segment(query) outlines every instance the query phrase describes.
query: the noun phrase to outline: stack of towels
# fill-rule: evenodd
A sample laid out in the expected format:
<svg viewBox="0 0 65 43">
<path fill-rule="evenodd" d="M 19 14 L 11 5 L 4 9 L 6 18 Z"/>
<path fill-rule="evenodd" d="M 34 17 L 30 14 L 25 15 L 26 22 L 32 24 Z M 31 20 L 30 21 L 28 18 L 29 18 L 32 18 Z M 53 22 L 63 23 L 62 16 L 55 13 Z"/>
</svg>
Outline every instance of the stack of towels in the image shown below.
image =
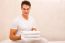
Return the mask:
<svg viewBox="0 0 65 43">
<path fill-rule="evenodd" d="M 21 38 L 29 40 L 39 40 L 40 38 L 40 31 L 22 31 L 21 34 Z"/>
</svg>

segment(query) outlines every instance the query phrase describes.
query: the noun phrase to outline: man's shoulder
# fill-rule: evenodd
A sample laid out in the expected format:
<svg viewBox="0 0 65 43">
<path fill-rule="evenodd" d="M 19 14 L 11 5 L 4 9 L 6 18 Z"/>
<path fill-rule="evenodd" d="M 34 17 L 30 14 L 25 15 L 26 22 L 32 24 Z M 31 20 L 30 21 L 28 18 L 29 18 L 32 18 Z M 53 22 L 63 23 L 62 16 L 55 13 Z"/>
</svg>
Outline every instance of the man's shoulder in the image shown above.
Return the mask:
<svg viewBox="0 0 65 43">
<path fill-rule="evenodd" d="M 33 22 L 35 22 L 35 18 L 32 16 L 30 16 L 30 20 Z"/>
<path fill-rule="evenodd" d="M 28 16 L 32 19 L 34 19 L 34 17 L 30 15 Z"/>
<path fill-rule="evenodd" d="M 18 15 L 15 19 L 14 17 L 13 23 L 14 22 L 20 21 L 18 20 L 20 19 Z"/>
</svg>

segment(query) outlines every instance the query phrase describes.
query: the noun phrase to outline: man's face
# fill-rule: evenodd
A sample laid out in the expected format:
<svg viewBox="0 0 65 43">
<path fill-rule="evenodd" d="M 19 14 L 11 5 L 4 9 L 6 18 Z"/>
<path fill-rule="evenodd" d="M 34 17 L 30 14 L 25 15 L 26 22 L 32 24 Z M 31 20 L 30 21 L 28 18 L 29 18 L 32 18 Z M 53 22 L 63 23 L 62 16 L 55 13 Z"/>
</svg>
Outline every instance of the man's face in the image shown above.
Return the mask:
<svg viewBox="0 0 65 43">
<path fill-rule="evenodd" d="M 22 7 L 22 14 L 26 16 L 28 16 L 29 15 L 30 7 L 29 5 L 24 4 Z"/>
</svg>

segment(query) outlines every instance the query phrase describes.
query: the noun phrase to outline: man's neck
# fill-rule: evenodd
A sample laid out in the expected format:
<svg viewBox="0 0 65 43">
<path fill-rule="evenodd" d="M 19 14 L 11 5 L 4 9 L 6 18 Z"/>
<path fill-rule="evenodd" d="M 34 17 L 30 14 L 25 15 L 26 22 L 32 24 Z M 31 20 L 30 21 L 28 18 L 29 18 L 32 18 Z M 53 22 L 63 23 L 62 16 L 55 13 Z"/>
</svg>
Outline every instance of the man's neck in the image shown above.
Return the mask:
<svg viewBox="0 0 65 43">
<path fill-rule="evenodd" d="M 26 16 L 22 14 L 23 18 L 27 20 L 28 20 L 28 16 Z"/>
</svg>

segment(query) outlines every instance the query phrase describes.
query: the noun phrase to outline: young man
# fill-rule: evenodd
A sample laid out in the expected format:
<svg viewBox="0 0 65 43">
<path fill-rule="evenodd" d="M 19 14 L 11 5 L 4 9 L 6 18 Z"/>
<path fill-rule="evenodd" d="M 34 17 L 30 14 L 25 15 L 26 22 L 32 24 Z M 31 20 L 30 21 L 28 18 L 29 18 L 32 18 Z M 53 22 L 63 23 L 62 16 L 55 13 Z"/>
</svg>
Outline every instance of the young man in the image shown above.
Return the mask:
<svg viewBox="0 0 65 43">
<path fill-rule="evenodd" d="M 18 16 L 12 25 L 10 31 L 10 37 L 9 35 L 10 40 L 16 41 L 19 40 L 24 40 L 22 39 L 21 39 L 21 35 L 18 33 L 21 33 L 21 31 L 36 31 L 37 29 L 36 30 L 36 25 L 33 18 L 29 15 L 29 14 L 31 7 L 31 3 L 28 1 L 22 1 L 21 5 L 21 9 L 22 13 L 19 17 Z"/>
</svg>

